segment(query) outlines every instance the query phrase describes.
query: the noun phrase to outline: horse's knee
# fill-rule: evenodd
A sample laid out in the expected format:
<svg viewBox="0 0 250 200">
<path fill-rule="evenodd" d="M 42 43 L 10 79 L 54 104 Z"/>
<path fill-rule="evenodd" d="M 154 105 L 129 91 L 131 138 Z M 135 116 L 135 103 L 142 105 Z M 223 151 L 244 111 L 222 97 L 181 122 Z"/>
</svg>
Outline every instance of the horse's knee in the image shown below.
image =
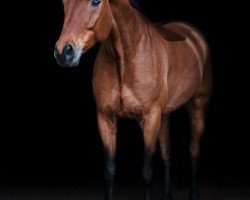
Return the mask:
<svg viewBox="0 0 250 200">
<path fill-rule="evenodd" d="M 195 108 L 202 111 L 203 109 L 203 113 L 205 111 L 210 99 L 210 96 L 208 95 L 203 95 L 199 94 L 195 96 L 192 101 Z"/>
<path fill-rule="evenodd" d="M 170 167 L 171 162 L 170 159 L 171 155 L 170 157 L 170 152 L 168 148 L 161 148 L 161 156 L 164 167 Z"/>
<path fill-rule="evenodd" d="M 204 130 L 205 126 L 205 118 L 203 114 L 199 115 L 197 115 L 191 119 L 191 124 L 192 134 L 195 140 L 197 138 L 199 141 L 200 139 L 203 135 Z"/>
<path fill-rule="evenodd" d="M 189 149 L 191 159 L 193 160 L 197 160 L 199 159 L 200 151 L 200 142 L 198 141 L 194 142 L 191 142 Z"/>
<path fill-rule="evenodd" d="M 203 109 L 197 109 L 194 109 L 190 116 L 191 128 L 191 142 L 189 150 L 190 152 L 191 158 L 196 159 L 200 158 L 199 157 L 200 149 L 200 141 L 204 133 L 205 125 L 205 114 Z"/>
</svg>

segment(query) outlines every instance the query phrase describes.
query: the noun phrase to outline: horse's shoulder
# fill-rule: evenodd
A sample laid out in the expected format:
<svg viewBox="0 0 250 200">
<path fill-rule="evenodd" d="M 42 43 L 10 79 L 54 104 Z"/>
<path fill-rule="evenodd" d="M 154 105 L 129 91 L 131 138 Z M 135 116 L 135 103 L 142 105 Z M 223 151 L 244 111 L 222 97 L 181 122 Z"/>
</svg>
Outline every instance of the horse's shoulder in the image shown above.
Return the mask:
<svg viewBox="0 0 250 200">
<path fill-rule="evenodd" d="M 190 29 L 185 29 L 184 31 L 183 26 L 177 23 L 173 23 L 157 22 L 158 23 L 154 23 L 154 27 L 155 26 L 157 31 L 163 36 L 165 40 L 170 41 L 182 41 L 186 40 L 188 33 L 192 32 L 191 31 Z"/>
</svg>

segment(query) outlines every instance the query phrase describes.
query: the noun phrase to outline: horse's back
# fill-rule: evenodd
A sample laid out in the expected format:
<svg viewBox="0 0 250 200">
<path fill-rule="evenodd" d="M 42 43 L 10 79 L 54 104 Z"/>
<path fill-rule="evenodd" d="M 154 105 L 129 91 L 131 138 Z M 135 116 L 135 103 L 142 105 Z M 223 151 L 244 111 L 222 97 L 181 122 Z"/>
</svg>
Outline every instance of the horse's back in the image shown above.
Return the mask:
<svg viewBox="0 0 250 200">
<path fill-rule="evenodd" d="M 158 22 L 160 23 L 155 23 L 155 26 L 164 39 L 170 42 L 178 42 L 182 41 L 191 40 L 194 45 L 199 52 L 202 59 L 205 63 L 206 57 L 207 57 L 209 53 L 208 46 L 204 38 L 200 32 L 193 26 L 192 25 L 185 22 L 168 22 L 170 23 Z"/>
</svg>

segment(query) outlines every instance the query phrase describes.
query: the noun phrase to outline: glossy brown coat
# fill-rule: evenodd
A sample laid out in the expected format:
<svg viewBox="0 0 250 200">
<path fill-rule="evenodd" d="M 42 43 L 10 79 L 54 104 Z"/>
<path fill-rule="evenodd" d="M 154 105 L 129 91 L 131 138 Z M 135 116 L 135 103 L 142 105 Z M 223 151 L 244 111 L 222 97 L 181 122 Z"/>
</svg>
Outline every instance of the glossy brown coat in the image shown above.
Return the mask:
<svg viewBox="0 0 250 200">
<path fill-rule="evenodd" d="M 101 137 L 106 150 L 114 160 L 116 148 L 116 139 L 117 119 L 121 117 L 128 117 L 135 118 L 142 128 L 145 145 L 145 152 L 150 155 L 154 153 L 157 142 L 159 140 L 163 159 L 167 168 L 169 164 L 168 121 L 169 114 L 181 106 L 185 104 L 190 117 L 192 132 L 190 151 L 192 160 L 195 164 L 199 156 L 199 142 L 204 130 L 205 111 L 212 92 L 212 77 L 210 56 L 208 47 L 202 35 L 191 25 L 180 22 L 153 24 L 141 13 L 132 7 L 128 0 L 103 0 L 98 8 L 91 8 L 88 0 L 81 1 L 77 0 L 65 0 L 65 18 L 63 30 L 57 45 L 58 52 L 62 53 L 65 45 L 70 42 L 76 49 L 81 49 L 84 53 L 97 42 L 102 42 L 95 63 L 93 77 L 94 94 L 96 102 L 98 123 Z M 144 178 L 148 179 L 146 170 L 144 170 Z M 145 199 L 149 198 L 147 193 Z M 112 197 L 108 195 L 107 200 Z"/>
</svg>

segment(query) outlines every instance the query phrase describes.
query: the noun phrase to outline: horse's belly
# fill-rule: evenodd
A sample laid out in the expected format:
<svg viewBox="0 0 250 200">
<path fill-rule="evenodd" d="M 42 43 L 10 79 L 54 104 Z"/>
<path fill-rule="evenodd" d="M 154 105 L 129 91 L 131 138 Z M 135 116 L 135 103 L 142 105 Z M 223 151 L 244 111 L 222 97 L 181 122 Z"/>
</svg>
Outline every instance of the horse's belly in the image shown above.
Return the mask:
<svg viewBox="0 0 250 200">
<path fill-rule="evenodd" d="M 190 77 L 181 76 L 182 78 L 177 81 L 176 80 L 176 84 L 172 86 L 172 91 L 169 91 L 169 97 L 166 109 L 167 111 L 171 111 L 176 109 L 183 105 L 193 97 L 197 91 L 197 89 L 200 83 L 199 71 L 197 70 L 193 70 L 192 76 L 191 74 Z"/>
<path fill-rule="evenodd" d="M 194 88 L 189 88 L 189 89 L 177 92 L 171 99 L 167 105 L 165 109 L 167 112 L 171 112 L 171 111 L 175 110 L 183 105 L 187 102 L 193 97 L 197 90 L 197 87 L 192 87 Z"/>
</svg>

